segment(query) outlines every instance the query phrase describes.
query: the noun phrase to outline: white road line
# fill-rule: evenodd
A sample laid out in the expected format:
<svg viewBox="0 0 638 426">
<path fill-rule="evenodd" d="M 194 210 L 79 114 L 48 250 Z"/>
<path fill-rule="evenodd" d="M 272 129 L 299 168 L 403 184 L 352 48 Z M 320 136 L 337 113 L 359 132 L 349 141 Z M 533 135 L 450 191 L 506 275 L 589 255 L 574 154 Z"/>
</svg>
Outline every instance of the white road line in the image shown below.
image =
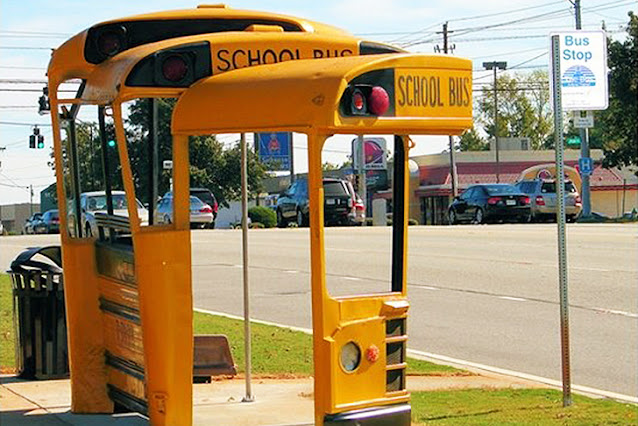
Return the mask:
<svg viewBox="0 0 638 426">
<path fill-rule="evenodd" d="M 499 299 L 514 301 L 528 301 L 527 299 L 515 297 L 505 296 L 498 296 Z"/>
<path fill-rule="evenodd" d="M 291 274 L 296 274 L 300 272 L 297 270 L 284 270 L 283 272 Z"/>
<path fill-rule="evenodd" d="M 341 277 L 345 280 L 356 281 L 361 281 L 361 278 L 355 277 L 345 276 Z"/>
<path fill-rule="evenodd" d="M 408 355 L 418 359 L 427 360 L 432 360 L 440 362 L 452 364 L 456 366 L 473 368 L 499 374 L 542 383 L 562 390 L 562 382 L 557 380 L 506 369 L 491 366 L 431 353 L 410 349 L 408 349 Z M 572 390 L 581 394 L 598 396 L 635 404 L 638 404 L 638 397 L 607 391 L 586 386 L 572 384 Z"/>
<path fill-rule="evenodd" d="M 614 310 L 602 308 L 591 308 L 595 311 L 603 313 L 620 315 L 622 316 L 626 316 L 632 318 L 638 318 L 638 314 L 636 313 L 628 312 L 624 311 Z"/>
<path fill-rule="evenodd" d="M 562 382 L 548 378 L 515 371 L 472 362 L 450 357 L 412 349 L 408 349 L 407 353 L 414 358 L 424 360 L 428 360 L 460 367 L 471 368 L 537 382 L 545 384 L 562 390 Z M 572 384 L 572 389 L 575 393 L 598 396 L 635 404 L 638 404 L 638 397 L 607 391 L 585 386 Z M 253 323 L 279 327 L 312 335 L 312 329 L 298 327 L 285 325 L 273 322 L 251 319 Z M 194 311 L 207 314 L 215 315 L 237 320 L 242 320 L 245 318 L 238 316 L 194 307 Z"/>
<path fill-rule="evenodd" d="M 418 285 L 412 285 L 412 287 L 415 287 L 421 289 L 422 289 L 437 291 L 441 289 L 437 288 L 428 286 Z"/>
</svg>

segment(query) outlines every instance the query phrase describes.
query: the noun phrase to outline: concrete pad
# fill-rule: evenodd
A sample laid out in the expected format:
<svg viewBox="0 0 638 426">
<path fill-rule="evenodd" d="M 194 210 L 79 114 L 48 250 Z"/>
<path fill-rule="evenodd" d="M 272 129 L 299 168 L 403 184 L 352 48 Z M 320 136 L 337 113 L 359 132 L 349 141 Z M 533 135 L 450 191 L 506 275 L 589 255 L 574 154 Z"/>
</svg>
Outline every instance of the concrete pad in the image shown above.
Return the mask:
<svg viewBox="0 0 638 426">
<path fill-rule="evenodd" d="M 254 402 L 241 402 L 246 394 L 245 383 L 243 379 L 236 379 L 221 381 L 215 381 L 210 384 L 202 384 L 194 385 L 194 425 L 208 425 L 212 424 L 245 426 L 260 425 L 296 425 L 313 424 L 314 403 L 312 378 L 286 380 L 266 379 L 252 380 L 251 388 L 254 398 Z"/>
</svg>

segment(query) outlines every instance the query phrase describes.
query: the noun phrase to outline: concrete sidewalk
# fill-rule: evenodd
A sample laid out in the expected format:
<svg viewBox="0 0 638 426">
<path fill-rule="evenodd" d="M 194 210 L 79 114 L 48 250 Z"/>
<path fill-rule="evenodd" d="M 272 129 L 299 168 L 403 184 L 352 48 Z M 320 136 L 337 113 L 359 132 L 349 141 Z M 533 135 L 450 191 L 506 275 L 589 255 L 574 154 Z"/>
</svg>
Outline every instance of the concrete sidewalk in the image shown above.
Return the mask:
<svg viewBox="0 0 638 426">
<path fill-rule="evenodd" d="M 264 425 L 313 425 L 313 378 L 280 380 L 255 378 L 251 384 L 256 401 L 249 403 L 241 402 L 245 392 L 244 379 L 217 380 L 209 384 L 193 384 L 194 425 L 224 425 L 241 426 Z M 70 414 L 70 380 L 24 381 L 12 376 L 3 376 L 0 380 L 0 426 L 109 426 L 113 425 L 130 426 L 148 426 L 148 421 L 145 417 L 135 414 L 93 415 Z M 486 375 L 454 376 L 408 376 L 407 383 L 409 391 L 426 391 L 448 389 L 514 387 L 539 387 L 537 383 L 494 374 Z"/>
</svg>

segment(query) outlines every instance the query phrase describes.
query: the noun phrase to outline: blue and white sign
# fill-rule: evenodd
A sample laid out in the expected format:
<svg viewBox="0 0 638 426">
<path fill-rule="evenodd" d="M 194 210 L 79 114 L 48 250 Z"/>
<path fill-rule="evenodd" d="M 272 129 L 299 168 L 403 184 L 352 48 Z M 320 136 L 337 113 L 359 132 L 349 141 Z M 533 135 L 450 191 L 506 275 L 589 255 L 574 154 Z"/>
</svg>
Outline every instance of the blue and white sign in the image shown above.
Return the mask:
<svg viewBox="0 0 638 426">
<path fill-rule="evenodd" d="M 578 30 L 574 31 L 557 33 L 560 39 L 560 68 L 561 74 L 560 78 L 562 105 L 562 110 L 604 110 L 608 107 L 607 60 L 606 35 L 604 31 L 587 31 Z"/>
<path fill-rule="evenodd" d="M 590 176 L 593 172 L 593 162 L 591 157 L 584 157 L 579 159 L 579 169 L 581 176 Z"/>
<path fill-rule="evenodd" d="M 275 171 L 285 171 L 290 170 L 290 151 L 292 139 L 292 134 L 288 132 L 269 132 L 265 133 L 256 133 L 255 137 L 258 142 L 258 149 L 259 157 L 263 164 L 267 164 L 270 170 Z"/>
</svg>

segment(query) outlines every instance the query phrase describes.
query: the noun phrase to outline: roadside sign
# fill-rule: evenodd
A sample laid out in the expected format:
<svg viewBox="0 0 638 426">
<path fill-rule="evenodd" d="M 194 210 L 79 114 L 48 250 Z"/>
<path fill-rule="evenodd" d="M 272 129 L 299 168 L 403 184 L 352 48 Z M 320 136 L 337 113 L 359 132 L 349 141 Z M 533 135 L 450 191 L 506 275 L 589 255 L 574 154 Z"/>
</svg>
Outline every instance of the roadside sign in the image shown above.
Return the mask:
<svg viewBox="0 0 638 426">
<path fill-rule="evenodd" d="M 576 30 L 556 33 L 560 41 L 559 53 L 560 67 L 561 102 L 563 110 L 604 110 L 608 108 L 607 57 L 606 35 L 604 31 L 588 31 Z"/>
<path fill-rule="evenodd" d="M 285 171 L 290 170 L 290 158 L 292 138 L 292 133 L 288 132 L 266 132 L 264 133 L 256 133 L 255 136 L 257 143 L 256 144 L 260 160 L 268 166 L 269 170 L 274 171 Z"/>
<path fill-rule="evenodd" d="M 593 162 L 591 157 L 584 157 L 579 159 L 579 169 L 581 176 L 589 176 L 592 174 L 593 170 Z"/>
<path fill-rule="evenodd" d="M 568 137 L 566 140 L 566 144 L 569 146 L 579 146 L 581 142 L 581 140 L 579 136 L 571 136 L 573 137 Z"/>
<path fill-rule="evenodd" d="M 164 160 L 163 163 L 163 169 L 165 170 L 169 170 L 173 168 L 173 161 L 171 160 Z"/>
<path fill-rule="evenodd" d="M 387 143 L 385 138 L 369 137 L 364 138 L 364 153 L 365 159 L 364 170 L 387 170 Z M 353 165 L 356 171 L 359 169 L 360 157 L 360 144 L 356 142 L 359 140 L 355 138 L 352 142 L 352 151 Z"/>
<path fill-rule="evenodd" d="M 590 128 L 594 127 L 594 119 L 592 111 L 574 111 L 573 120 L 573 124 L 574 128 Z"/>
</svg>

